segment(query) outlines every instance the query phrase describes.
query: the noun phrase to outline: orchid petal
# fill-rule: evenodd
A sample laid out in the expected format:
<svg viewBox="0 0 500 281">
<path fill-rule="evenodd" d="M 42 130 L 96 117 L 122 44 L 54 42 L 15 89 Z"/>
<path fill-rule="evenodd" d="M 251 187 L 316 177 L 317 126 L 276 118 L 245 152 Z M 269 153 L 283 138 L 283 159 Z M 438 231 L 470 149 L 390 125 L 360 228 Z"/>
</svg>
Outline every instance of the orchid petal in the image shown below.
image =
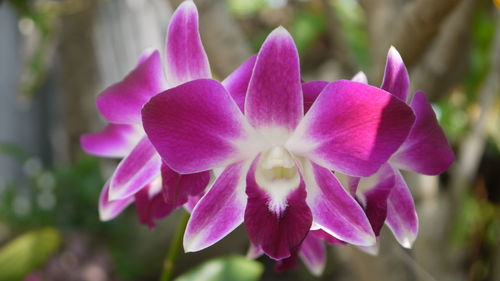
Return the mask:
<svg viewBox="0 0 500 281">
<path fill-rule="evenodd" d="M 313 234 L 309 233 L 306 237 L 301 245 L 299 252 L 299 255 L 302 260 L 311 273 L 315 276 L 320 276 L 324 271 L 326 264 L 326 251 L 324 243 L 320 239 L 316 238 Z"/>
<path fill-rule="evenodd" d="M 308 191 L 307 200 L 308 204 L 311 208 L 314 222 L 329 234 L 339 239 L 352 244 L 365 246 L 372 245 L 375 241 L 375 236 L 368 220 L 364 212 L 357 202 L 345 191 L 331 171 L 315 164 L 310 162 L 303 162 L 304 177 Z"/>
<path fill-rule="evenodd" d="M 85 152 L 99 156 L 108 157 L 115 157 L 120 158 L 125 156 L 132 150 L 139 140 L 137 137 L 143 134 L 137 127 L 124 124 L 108 124 L 102 131 L 94 133 L 83 134 L 80 139 L 81 145 Z"/>
<path fill-rule="evenodd" d="M 409 78 L 407 70 L 401 57 L 397 50 L 392 46 L 389 51 L 387 57 L 385 72 L 384 77 L 381 88 L 387 91 L 404 102 L 406 102 L 408 94 L 409 82 Z"/>
<path fill-rule="evenodd" d="M 361 178 L 359 177 L 354 177 L 347 175 L 346 174 L 347 187 L 349 192 L 352 197 L 356 198 L 356 195 L 357 191 Z"/>
<path fill-rule="evenodd" d="M 279 27 L 270 34 L 259 51 L 248 89 L 245 104 L 245 113 L 250 123 L 256 128 L 272 128 L 277 127 L 292 131 L 299 122 L 303 115 L 303 100 L 301 86 L 298 52 L 291 36 L 283 27 Z"/>
<path fill-rule="evenodd" d="M 200 193 L 195 196 L 188 196 L 188 200 L 187 201 L 184 205 L 185 210 L 191 214 L 194 208 L 202 197 L 204 196 L 205 192 L 201 192 L 203 193 Z"/>
<path fill-rule="evenodd" d="M 256 61 L 257 56 L 255 55 L 251 57 L 233 72 L 225 79 L 222 83 L 227 90 L 231 95 L 234 100 L 242 112 L 244 112 L 244 105 L 247 91 L 248 87 L 252 74 L 253 69 Z"/>
<path fill-rule="evenodd" d="M 395 175 L 395 183 L 387 202 L 387 214 L 386 223 L 393 233 L 396 239 L 403 247 L 410 248 L 417 237 L 418 231 L 418 219 L 413 199 L 408 187 L 399 171 L 394 171 Z"/>
<path fill-rule="evenodd" d="M 388 198 L 395 184 L 395 175 L 393 170 L 388 164 L 384 164 L 381 168 L 376 174 L 377 178 L 377 182 L 374 187 L 365 192 L 366 203 L 365 206 L 365 212 L 370 222 L 376 236 L 379 236 L 382 227 L 386 219 L 387 213 L 387 204 Z"/>
<path fill-rule="evenodd" d="M 312 230 L 309 232 L 317 238 L 322 240 L 331 245 L 346 245 L 347 243 L 343 241 L 338 239 L 321 229 L 316 229 L 318 230 Z"/>
<path fill-rule="evenodd" d="M 208 59 L 202 44 L 199 32 L 198 19 L 198 13 L 194 2 L 190 1 L 184 1 L 176 10 L 172 16 L 167 33 L 166 46 L 166 75 L 169 87 L 174 87 L 188 81 L 201 78 L 210 78 L 211 74 Z"/>
<path fill-rule="evenodd" d="M 126 198 L 134 194 L 154 179 L 160 174 L 161 160 L 155 149 L 146 137 L 143 137 L 130 154 L 120 162 L 113 175 L 110 181 L 110 195 L 111 200 L 114 200 Z"/>
<path fill-rule="evenodd" d="M 364 84 L 348 81 L 335 81 L 326 87 L 303 119 L 286 146 L 293 153 L 307 158 L 329 169 L 353 176 L 369 176 L 378 170 L 400 146 L 406 138 L 414 120 L 413 113 L 407 105 L 383 90 Z"/>
<path fill-rule="evenodd" d="M 368 84 L 368 79 L 365 73 L 361 71 L 359 72 L 351 78 L 351 81 L 356 82 L 362 83 L 364 84 Z"/>
<path fill-rule="evenodd" d="M 186 252 L 192 252 L 201 250 L 212 245 L 222 239 L 243 222 L 246 199 L 244 190 L 246 174 L 249 165 L 244 162 L 238 162 L 227 167 L 223 172 L 216 180 L 211 188 L 201 199 L 193 210 L 192 215 L 188 223 L 184 237 L 184 248 Z"/>
<path fill-rule="evenodd" d="M 286 196 L 286 202 L 280 208 L 276 208 L 273 203 L 273 199 L 258 183 L 256 179 L 257 165 L 258 160 L 256 160 L 248 173 L 246 192 L 248 196 L 248 200 L 245 212 L 245 217 L 244 224 L 251 243 L 259 247 L 270 257 L 277 260 L 288 258 L 296 251 L 307 234 L 311 226 L 312 220 L 311 212 L 305 201 L 306 195 L 304 183 L 301 179 L 297 187 Z"/>
<path fill-rule="evenodd" d="M 155 181 L 145 186 L 134 195 L 135 199 L 136 210 L 138 214 L 141 223 L 147 225 L 152 229 L 155 227 L 155 221 L 165 217 L 171 213 L 172 211 L 176 209 L 176 206 L 165 202 L 161 193 L 161 186 L 159 181 Z"/>
<path fill-rule="evenodd" d="M 120 200 L 110 201 L 108 196 L 109 190 L 109 183 L 110 182 L 106 183 L 101 192 L 99 199 L 99 215 L 101 221 L 108 221 L 113 219 L 116 217 L 135 200 L 133 196 Z"/>
<path fill-rule="evenodd" d="M 448 169 L 455 159 L 454 153 L 449 145 L 442 129 L 439 125 L 433 110 L 430 104 L 427 100 L 423 92 L 417 92 L 413 98 L 411 106 L 416 116 L 415 122 L 406 140 L 398 151 L 391 159 L 391 163 L 393 163 L 399 168 L 427 175 L 436 175 L 441 173 Z"/>
<path fill-rule="evenodd" d="M 357 246 L 357 248 L 366 253 L 370 255 L 374 256 L 378 255 L 380 248 L 380 242 L 378 238 L 377 241 L 374 245 L 368 246 Z"/>
<path fill-rule="evenodd" d="M 141 58 L 136 68 L 131 72 L 121 81 L 109 87 L 97 97 L 97 108 L 107 121 L 114 123 L 126 123 L 131 124 L 136 123 L 140 123 L 141 119 L 140 112 L 143 105 L 153 96 L 166 89 L 166 84 L 163 73 L 159 52 L 155 50 L 152 52 L 148 50 Z"/>
<path fill-rule="evenodd" d="M 251 147 L 245 144 L 253 130 L 245 119 L 243 115 L 231 97 L 220 83 L 214 80 L 204 79 L 199 79 L 168 90 L 154 97 L 143 107 L 143 122 L 144 128 L 149 138 L 168 166 L 178 173 L 189 174 L 211 169 L 218 166 L 223 166 L 249 157 L 245 153 L 252 153 Z"/>
<path fill-rule="evenodd" d="M 307 112 L 315 101 L 324 88 L 330 83 L 326 81 L 316 80 L 318 81 L 312 81 L 303 83 L 302 86 L 304 105 L 304 112 Z"/>
<path fill-rule="evenodd" d="M 248 249 L 246 257 L 250 259 L 256 259 L 263 255 L 264 253 L 260 247 L 255 245 L 251 243 L 250 244 L 249 249 Z"/>
<path fill-rule="evenodd" d="M 177 208 L 187 203 L 190 196 L 196 196 L 204 192 L 210 180 L 210 171 L 206 171 L 193 174 L 180 174 L 172 170 L 164 162 L 161 167 L 162 181 L 162 187 L 165 203 L 173 205 Z"/>
<path fill-rule="evenodd" d="M 292 253 L 291 254 L 288 258 L 277 260 L 274 268 L 276 272 L 281 273 L 290 270 L 295 269 L 297 265 L 298 255 L 298 253 L 296 251 Z"/>
</svg>

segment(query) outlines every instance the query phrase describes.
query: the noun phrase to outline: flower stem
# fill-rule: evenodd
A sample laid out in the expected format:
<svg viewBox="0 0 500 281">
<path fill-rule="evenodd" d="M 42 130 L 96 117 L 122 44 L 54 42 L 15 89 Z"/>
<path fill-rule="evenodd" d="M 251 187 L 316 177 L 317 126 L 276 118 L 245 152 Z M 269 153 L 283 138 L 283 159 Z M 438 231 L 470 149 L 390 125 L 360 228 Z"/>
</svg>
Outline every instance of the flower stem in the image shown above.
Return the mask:
<svg viewBox="0 0 500 281">
<path fill-rule="evenodd" d="M 172 277 L 173 273 L 175 269 L 175 265 L 179 254 L 182 248 L 182 241 L 185 230 L 190 214 L 187 212 L 185 212 L 182 217 L 177 231 L 171 242 L 167 255 L 164 261 L 160 281 L 170 281 Z"/>
</svg>

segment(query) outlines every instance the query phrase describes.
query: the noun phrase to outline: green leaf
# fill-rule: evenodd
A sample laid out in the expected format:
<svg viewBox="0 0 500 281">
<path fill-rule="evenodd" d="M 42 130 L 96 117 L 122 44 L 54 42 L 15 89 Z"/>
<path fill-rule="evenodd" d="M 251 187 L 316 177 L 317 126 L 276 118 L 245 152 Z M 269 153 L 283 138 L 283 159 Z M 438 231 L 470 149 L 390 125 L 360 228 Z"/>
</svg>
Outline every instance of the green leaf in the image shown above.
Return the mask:
<svg viewBox="0 0 500 281">
<path fill-rule="evenodd" d="M 211 260 L 202 264 L 183 274 L 173 281 L 255 281 L 259 279 L 263 271 L 263 266 L 258 261 L 248 259 L 242 256 L 230 256 L 232 257 L 220 258 Z"/>
<path fill-rule="evenodd" d="M 22 235 L 5 245 L 0 250 L 0 281 L 11 281 L 20 280 L 31 272 L 35 270 L 50 258 L 55 252 L 59 248 L 61 237 L 58 231 L 52 228 L 45 228 L 35 231 L 31 231 Z"/>
<path fill-rule="evenodd" d="M 317 37 L 325 30 L 326 24 L 323 17 L 320 15 L 304 11 L 302 11 L 295 15 L 293 19 L 292 34 L 298 50 L 299 54 L 303 54 L 312 44 Z"/>
</svg>

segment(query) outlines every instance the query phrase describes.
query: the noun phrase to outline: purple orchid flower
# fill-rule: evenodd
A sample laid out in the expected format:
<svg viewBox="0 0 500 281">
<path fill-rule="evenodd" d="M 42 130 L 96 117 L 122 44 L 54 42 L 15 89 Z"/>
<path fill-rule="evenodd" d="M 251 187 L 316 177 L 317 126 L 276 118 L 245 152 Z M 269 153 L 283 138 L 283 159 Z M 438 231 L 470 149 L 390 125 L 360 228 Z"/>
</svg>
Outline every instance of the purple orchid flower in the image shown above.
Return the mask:
<svg viewBox="0 0 500 281">
<path fill-rule="evenodd" d="M 243 222 L 251 242 L 273 259 L 289 258 L 299 247 L 313 224 L 333 236 L 349 243 L 368 246 L 375 243 L 375 236 L 363 209 L 344 189 L 331 171 L 338 171 L 354 176 L 368 176 L 376 172 L 400 146 L 405 139 L 414 121 L 414 115 L 406 104 L 383 90 L 364 84 L 348 81 L 328 83 L 305 116 L 297 49 L 289 33 L 281 26 L 269 35 L 258 54 L 246 93 L 242 112 L 235 98 L 219 82 L 209 79 L 198 79 L 168 90 L 152 98 L 142 109 L 143 126 L 150 140 L 167 165 L 180 174 L 196 173 L 222 167 L 223 171 L 194 208 L 184 236 L 185 251 L 198 251 L 216 243 Z"/>
<path fill-rule="evenodd" d="M 409 79 L 407 70 L 400 55 L 395 48 L 391 47 L 388 53 L 384 77 L 381 88 L 389 92 L 395 97 L 409 104 L 415 115 L 416 119 L 408 136 L 402 145 L 380 169 L 371 178 L 373 182 L 365 192 L 361 193 L 357 192 L 361 177 L 347 177 L 347 185 L 350 192 L 360 203 L 365 211 L 376 235 L 378 237 L 384 223 L 390 228 L 399 243 L 406 248 L 410 248 L 415 240 L 418 232 L 418 219 L 412 196 L 399 170 L 401 169 L 427 175 L 437 175 L 448 169 L 455 159 L 454 154 L 438 122 L 430 104 L 425 97 L 424 93 L 420 91 L 416 92 L 410 103 L 408 99 Z M 329 82 L 323 81 L 312 81 L 304 84 L 304 94 L 309 104 L 313 103 Z M 374 255 L 378 252 L 378 243 L 371 246 L 359 246 L 364 251 Z M 361 83 L 368 84 L 366 76 L 361 72 L 351 79 Z"/>
<path fill-rule="evenodd" d="M 97 106 L 99 111 L 110 124 L 102 131 L 81 136 L 82 147 L 88 153 L 100 156 L 123 158 L 100 194 L 99 211 L 101 220 L 106 221 L 114 218 L 134 201 L 141 221 L 153 228 L 154 221 L 167 215 L 172 211 L 203 191 L 208 184 L 210 177 L 209 171 L 185 175 L 178 174 L 163 164 L 160 157 L 142 129 L 141 110 L 144 104 L 153 96 L 167 89 L 195 79 L 212 77 L 207 57 L 202 45 L 198 29 L 198 15 L 196 7 L 192 1 L 186 1 L 181 4 L 172 16 L 168 29 L 166 43 L 166 77 L 164 73 L 159 52 L 148 50 L 142 55 L 135 69 L 128 74 L 124 79 L 108 88 L 97 97 Z M 162 174 L 163 181 L 158 180 Z M 243 87 L 235 83 L 239 87 Z"/>
<path fill-rule="evenodd" d="M 449 168 L 456 158 L 451 148 L 430 104 L 422 91 L 417 91 L 410 102 L 408 95 L 409 79 L 407 70 L 400 55 L 395 48 L 391 47 L 388 53 L 383 83 L 381 87 L 403 101 L 407 102 L 414 112 L 416 119 L 408 136 L 402 145 L 389 160 L 374 176 L 376 180 L 375 186 L 364 193 L 366 212 L 372 223 L 375 233 L 378 234 L 384 223 L 390 228 L 396 239 L 403 247 L 410 248 L 417 237 L 418 229 L 418 219 L 411 193 L 399 170 L 405 170 L 426 175 L 439 175 Z"/>
</svg>

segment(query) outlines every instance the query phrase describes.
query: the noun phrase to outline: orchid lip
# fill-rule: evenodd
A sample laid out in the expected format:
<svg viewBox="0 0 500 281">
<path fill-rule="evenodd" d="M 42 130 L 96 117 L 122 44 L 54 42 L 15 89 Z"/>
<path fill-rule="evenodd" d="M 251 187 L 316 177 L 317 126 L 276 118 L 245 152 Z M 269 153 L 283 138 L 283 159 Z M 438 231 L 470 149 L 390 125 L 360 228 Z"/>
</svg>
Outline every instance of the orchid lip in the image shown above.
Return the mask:
<svg viewBox="0 0 500 281">
<path fill-rule="evenodd" d="M 257 165 L 255 177 L 258 184 L 270 197 L 268 204 L 270 210 L 277 214 L 281 214 L 287 207 L 287 196 L 300 185 L 300 175 L 292 155 L 285 147 L 277 145 L 272 147 L 263 153 L 262 153 Z"/>
</svg>

